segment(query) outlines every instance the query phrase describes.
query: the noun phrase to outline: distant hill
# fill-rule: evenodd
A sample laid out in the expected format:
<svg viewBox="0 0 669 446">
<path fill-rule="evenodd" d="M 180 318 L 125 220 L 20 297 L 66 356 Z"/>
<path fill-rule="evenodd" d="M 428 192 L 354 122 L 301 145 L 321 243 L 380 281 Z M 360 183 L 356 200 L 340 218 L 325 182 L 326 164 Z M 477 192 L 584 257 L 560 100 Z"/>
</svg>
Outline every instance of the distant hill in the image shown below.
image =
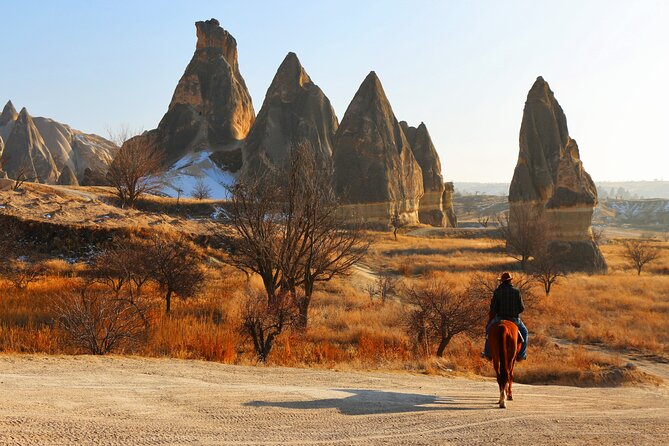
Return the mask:
<svg viewBox="0 0 669 446">
<path fill-rule="evenodd" d="M 661 198 L 662 199 L 669 199 L 669 181 L 661 181 L 631 181 L 609 182 L 596 182 L 598 192 L 600 199 L 622 199 L 629 200 Z M 454 182 L 455 193 L 462 195 L 490 195 L 507 196 L 509 188 L 509 183 L 460 182 Z"/>
</svg>

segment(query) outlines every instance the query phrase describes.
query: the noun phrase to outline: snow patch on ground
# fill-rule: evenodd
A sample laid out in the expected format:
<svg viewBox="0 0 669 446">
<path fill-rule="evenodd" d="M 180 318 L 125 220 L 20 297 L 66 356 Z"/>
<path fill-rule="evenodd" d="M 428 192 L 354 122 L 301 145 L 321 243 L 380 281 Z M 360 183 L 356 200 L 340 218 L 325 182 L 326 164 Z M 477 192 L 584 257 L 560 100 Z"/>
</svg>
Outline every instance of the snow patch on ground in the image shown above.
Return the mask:
<svg viewBox="0 0 669 446">
<path fill-rule="evenodd" d="M 167 172 L 163 174 L 160 180 L 160 192 L 171 197 L 176 197 L 180 194 L 183 197 L 191 197 L 198 182 L 201 181 L 211 189 L 211 199 L 226 199 L 229 195 L 227 187 L 233 184 L 236 180 L 237 175 L 219 168 L 209 157 L 212 152 L 208 150 L 205 150 L 194 153 L 188 154 L 176 162 Z"/>
</svg>

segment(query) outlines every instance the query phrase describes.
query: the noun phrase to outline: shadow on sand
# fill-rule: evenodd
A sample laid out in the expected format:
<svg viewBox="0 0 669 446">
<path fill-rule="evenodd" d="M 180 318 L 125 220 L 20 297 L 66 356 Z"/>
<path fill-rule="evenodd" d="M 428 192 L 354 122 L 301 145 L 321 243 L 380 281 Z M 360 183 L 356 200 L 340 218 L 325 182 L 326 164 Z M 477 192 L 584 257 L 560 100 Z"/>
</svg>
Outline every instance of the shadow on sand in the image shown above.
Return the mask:
<svg viewBox="0 0 669 446">
<path fill-rule="evenodd" d="M 363 415 L 400 413 L 447 410 L 486 410 L 492 407 L 493 398 L 480 398 L 481 401 L 472 402 L 480 399 L 475 397 L 468 397 L 460 401 L 454 398 L 429 395 L 356 389 L 330 389 L 336 391 L 351 394 L 345 397 L 303 401 L 272 402 L 268 401 L 250 401 L 243 405 L 253 407 L 271 407 L 302 410 L 329 409 L 333 408 L 346 415 Z"/>
</svg>

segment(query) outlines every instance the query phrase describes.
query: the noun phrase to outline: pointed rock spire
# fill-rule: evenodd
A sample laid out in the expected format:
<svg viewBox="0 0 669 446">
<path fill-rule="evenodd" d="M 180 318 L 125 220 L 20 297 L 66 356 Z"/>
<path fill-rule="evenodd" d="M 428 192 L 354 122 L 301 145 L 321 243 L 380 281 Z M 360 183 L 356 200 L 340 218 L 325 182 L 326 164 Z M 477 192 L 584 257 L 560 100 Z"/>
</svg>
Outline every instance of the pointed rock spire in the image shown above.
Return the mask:
<svg viewBox="0 0 669 446">
<path fill-rule="evenodd" d="M 216 147 L 237 143 L 245 138 L 255 118 L 255 114 L 251 98 L 238 66 L 236 41 L 227 31 L 220 27 L 217 19 L 196 22 L 197 40 L 195 52 L 176 88 L 167 112 L 162 119 L 156 131 L 148 132 L 147 138 L 151 138 L 165 153 L 166 162 L 172 163 L 189 151 L 203 146 Z"/>
<path fill-rule="evenodd" d="M 4 107 L 2 112 L 0 115 L 0 126 L 3 126 L 9 122 L 14 121 L 18 118 L 18 114 L 11 100 L 9 100 Z"/>
<path fill-rule="evenodd" d="M 345 113 L 335 137 L 333 156 L 335 171 L 335 180 L 337 191 L 345 203 L 349 203 L 348 211 L 352 218 L 362 219 L 369 223 L 388 225 L 395 216 L 405 223 L 418 223 L 418 203 L 423 194 L 422 172 L 414 156 L 404 133 L 394 114 L 377 74 L 372 70 L 362 83 Z"/>
<path fill-rule="evenodd" d="M 519 140 L 519 155 L 509 193 L 509 199 L 512 210 L 516 206 L 533 206 L 544 211 L 553 245 L 560 243 L 560 254 L 565 268 L 577 270 L 602 270 L 607 268 L 599 248 L 592 242 L 591 223 L 593 211 L 597 203 L 597 192 L 594 182 L 583 167 L 576 142 L 569 135 L 566 117 L 548 84 L 542 77 L 538 77 L 528 94 L 523 114 Z"/>
<path fill-rule="evenodd" d="M 418 128 L 408 125 L 404 120 L 400 124 L 410 144 L 413 154 L 421 168 L 423 180 L 424 194 L 420 201 L 419 214 L 419 219 L 421 223 L 427 224 L 438 227 L 443 227 L 447 225 L 454 227 L 457 223 L 448 216 L 454 214 L 450 196 L 448 202 L 444 202 L 445 185 L 443 179 L 440 160 L 425 124 L 421 122 Z"/>
<path fill-rule="evenodd" d="M 280 65 L 269 88 L 258 116 L 248 135 L 243 149 L 245 174 L 255 175 L 264 170 L 282 167 L 289 159 L 290 154 L 295 145 L 304 144 L 311 150 L 317 163 L 322 166 L 331 165 L 331 157 L 334 136 L 338 127 L 338 121 L 329 100 L 318 86 L 312 82 L 295 53 L 290 52 Z"/>
<path fill-rule="evenodd" d="M 20 112 L 8 139 L 4 154 L 5 162 L 4 167 L 9 177 L 14 178 L 23 175 L 32 181 L 52 183 L 57 180 L 57 172 L 54 161 L 47 147 L 32 118 L 24 106 Z"/>
</svg>

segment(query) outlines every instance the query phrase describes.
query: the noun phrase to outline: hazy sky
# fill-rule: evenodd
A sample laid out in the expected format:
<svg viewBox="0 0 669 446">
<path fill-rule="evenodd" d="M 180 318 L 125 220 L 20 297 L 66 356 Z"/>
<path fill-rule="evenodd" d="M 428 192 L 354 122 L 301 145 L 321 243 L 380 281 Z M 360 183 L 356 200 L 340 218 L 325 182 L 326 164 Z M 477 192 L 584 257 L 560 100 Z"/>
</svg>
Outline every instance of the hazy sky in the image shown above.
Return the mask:
<svg viewBox="0 0 669 446">
<path fill-rule="evenodd" d="M 340 120 L 363 78 L 371 69 L 378 73 L 398 119 L 417 125 L 424 120 L 440 153 L 445 179 L 459 181 L 510 181 L 518 154 L 518 135 L 526 93 L 539 74 L 549 82 L 567 116 L 571 136 L 578 141 L 585 167 L 596 181 L 669 179 L 669 1 L 560 0 L 494 1 L 308 1 L 61 1 L 0 0 L 0 23 L 3 39 L 0 55 L 0 103 L 11 98 L 17 108 L 25 106 L 33 116 L 48 116 L 86 132 L 105 134 L 107 128 L 126 124 L 135 129 L 154 129 L 167 108 L 176 85 L 194 51 L 196 42 L 194 22 L 215 17 L 238 41 L 240 67 L 258 112 L 271 79 L 288 51 L 295 51 L 309 74 L 330 99 Z"/>
</svg>

